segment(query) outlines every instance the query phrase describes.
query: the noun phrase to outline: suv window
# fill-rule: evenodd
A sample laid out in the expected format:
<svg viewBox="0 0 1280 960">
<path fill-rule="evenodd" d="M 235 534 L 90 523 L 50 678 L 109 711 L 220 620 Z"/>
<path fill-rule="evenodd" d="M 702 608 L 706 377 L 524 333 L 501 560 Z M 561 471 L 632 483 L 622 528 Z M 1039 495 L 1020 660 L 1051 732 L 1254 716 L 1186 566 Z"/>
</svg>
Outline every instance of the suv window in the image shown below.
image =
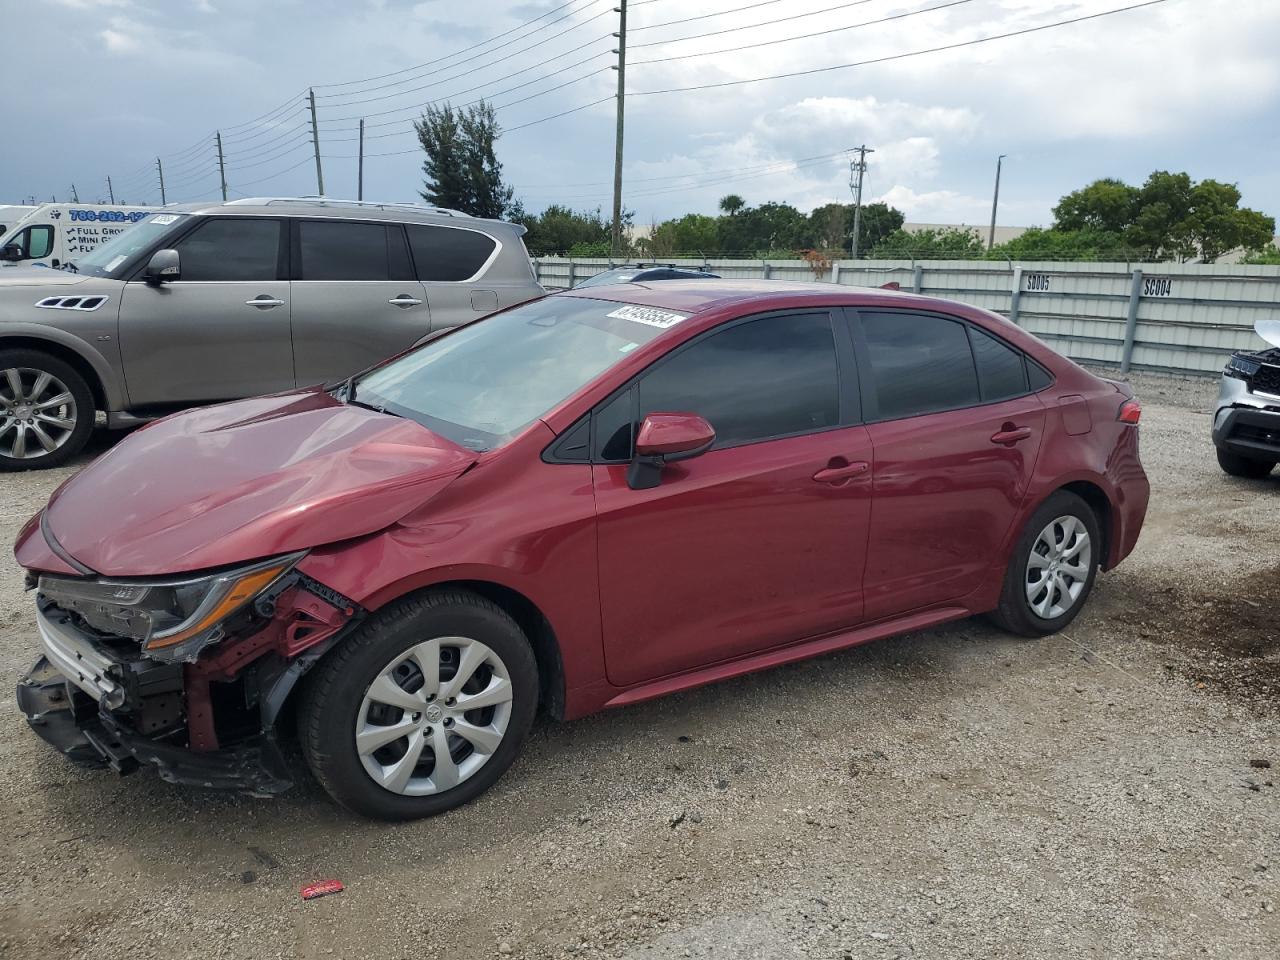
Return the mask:
<svg viewBox="0 0 1280 960">
<path fill-rule="evenodd" d="M 53 249 L 54 235 L 52 226 L 46 225 L 32 225 L 23 230 L 8 241 L 5 246 L 17 245 L 22 251 L 22 259 L 31 259 L 42 258 L 50 255 Z"/>
<path fill-rule="evenodd" d="M 696 413 L 706 418 L 717 432 L 716 448 L 827 429 L 839 425 L 839 388 L 836 354 L 830 319 L 825 313 L 772 316 L 738 324 L 693 343 L 653 367 L 638 381 L 638 418 L 655 411 Z M 628 410 L 631 390 L 600 410 L 597 437 L 600 460 L 629 460 L 635 421 Z"/>
<path fill-rule="evenodd" d="M 861 313 L 861 319 L 880 419 L 894 419 L 978 404 L 980 400 L 977 375 L 964 323 L 930 315 L 901 313 Z"/>
<path fill-rule="evenodd" d="M 385 225 L 342 220 L 324 221 L 298 221 L 300 258 L 300 279 L 327 281 L 385 281 L 390 280 L 387 230 Z"/>
<path fill-rule="evenodd" d="M 406 225 L 419 281 L 465 281 L 476 275 L 492 255 L 497 245 L 494 239 L 475 230 L 421 225 Z"/>
<path fill-rule="evenodd" d="M 980 383 L 980 388 L 983 402 L 990 402 L 1022 396 L 1028 392 L 1026 370 L 1022 353 L 1012 348 L 993 336 L 975 327 L 969 326 L 969 332 Z"/>
<path fill-rule="evenodd" d="M 181 260 L 181 280 L 186 281 L 265 281 L 278 279 L 281 221 L 257 218 L 236 219 L 219 217 L 208 220 L 176 244 Z"/>
</svg>

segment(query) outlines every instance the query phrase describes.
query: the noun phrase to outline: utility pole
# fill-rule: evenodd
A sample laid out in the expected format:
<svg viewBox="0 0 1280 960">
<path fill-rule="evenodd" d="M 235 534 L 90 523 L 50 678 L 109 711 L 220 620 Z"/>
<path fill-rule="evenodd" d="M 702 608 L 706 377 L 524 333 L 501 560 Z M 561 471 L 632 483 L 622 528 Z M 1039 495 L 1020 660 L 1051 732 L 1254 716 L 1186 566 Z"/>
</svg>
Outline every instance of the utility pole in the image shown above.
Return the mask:
<svg viewBox="0 0 1280 960">
<path fill-rule="evenodd" d="M 614 175 L 612 234 L 611 253 L 615 256 L 620 255 L 622 244 L 622 172 L 624 145 L 625 71 L 626 59 L 626 36 L 627 0 L 619 0 L 621 6 L 614 8 L 619 14 L 619 31 L 613 35 L 618 39 L 618 48 L 614 51 L 618 56 L 618 63 L 615 68 L 618 74 L 616 113 L 615 164 Z"/>
<path fill-rule="evenodd" d="M 162 206 L 167 204 L 164 182 L 163 170 L 160 158 L 157 157 L 156 162 L 159 178 L 159 184 L 162 202 Z"/>
<path fill-rule="evenodd" d="M 364 141 L 365 121 L 362 117 L 359 122 L 358 171 L 358 201 L 363 201 L 363 172 L 364 150 Z"/>
<path fill-rule="evenodd" d="M 78 193 L 73 182 L 71 185 L 72 198 L 72 202 L 79 203 Z"/>
<path fill-rule="evenodd" d="M 323 180 L 318 133 L 318 125 L 314 90 L 309 88 L 309 97 L 316 170 L 318 193 L 322 198 L 325 194 Z"/>
<path fill-rule="evenodd" d="M 113 206 L 115 204 L 115 200 L 113 187 L 111 178 L 108 174 L 107 179 L 108 188 L 110 201 Z"/>
<path fill-rule="evenodd" d="M 1007 155 L 999 155 L 997 164 L 991 221 L 990 228 L 988 246 L 988 250 L 993 248 L 995 234 L 1002 164 Z"/>
<path fill-rule="evenodd" d="M 225 162 L 223 144 L 220 131 L 216 132 L 216 139 L 221 188 L 221 194 L 223 202 L 227 202 L 227 188 L 225 174 Z"/>
<path fill-rule="evenodd" d="M 854 202 L 855 206 L 851 248 L 851 259 L 858 260 L 862 198 L 864 176 L 867 170 L 866 155 L 875 151 L 863 145 L 854 149 L 859 155 L 858 161 L 850 160 L 850 187 L 854 194 Z"/>
</svg>

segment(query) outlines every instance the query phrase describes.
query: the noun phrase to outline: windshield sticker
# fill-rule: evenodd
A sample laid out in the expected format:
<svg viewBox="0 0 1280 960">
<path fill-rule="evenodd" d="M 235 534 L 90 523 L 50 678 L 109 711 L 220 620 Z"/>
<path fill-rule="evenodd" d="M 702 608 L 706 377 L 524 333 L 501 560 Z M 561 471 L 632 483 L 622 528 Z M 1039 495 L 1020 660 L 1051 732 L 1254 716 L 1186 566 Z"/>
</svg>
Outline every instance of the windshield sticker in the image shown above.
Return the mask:
<svg viewBox="0 0 1280 960">
<path fill-rule="evenodd" d="M 619 348 L 619 352 L 624 353 L 628 353 L 637 348 L 639 344 L 634 342 L 630 342 Z"/>
<path fill-rule="evenodd" d="M 166 225 L 174 223 L 178 219 L 178 215 L 155 215 L 150 221 L 151 223 L 159 225 Z"/>
<path fill-rule="evenodd" d="M 687 318 L 686 315 L 656 308 L 633 305 L 626 305 L 612 312 L 608 313 L 607 317 L 627 320 L 667 330 Z"/>
<path fill-rule="evenodd" d="M 127 259 L 127 255 L 121 255 L 112 259 L 105 267 L 105 271 L 109 273 L 114 271 L 116 269 Z"/>
</svg>

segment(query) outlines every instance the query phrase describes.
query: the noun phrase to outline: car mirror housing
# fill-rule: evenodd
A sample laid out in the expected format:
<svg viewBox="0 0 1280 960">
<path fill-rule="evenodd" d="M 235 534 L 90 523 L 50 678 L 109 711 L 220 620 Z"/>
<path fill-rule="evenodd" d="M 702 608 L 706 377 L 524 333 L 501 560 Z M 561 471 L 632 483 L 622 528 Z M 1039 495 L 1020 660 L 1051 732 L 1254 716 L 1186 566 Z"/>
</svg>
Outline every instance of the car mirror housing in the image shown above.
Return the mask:
<svg viewBox="0 0 1280 960">
<path fill-rule="evenodd" d="M 634 456 L 628 471 L 627 484 L 633 489 L 649 489 L 659 485 L 663 468 L 666 464 L 696 457 L 706 453 L 715 442 L 716 434 L 710 423 L 701 416 L 690 413 L 650 413 L 644 419 L 637 434 Z"/>
<path fill-rule="evenodd" d="M 22 261 L 23 257 L 23 248 L 17 243 L 5 246 L 0 252 L 0 260 L 12 262 Z"/>
<path fill-rule="evenodd" d="M 180 257 L 178 251 L 173 249 L 162 249 L 155 252 L 150 259 L 144 271 L 144 278 L 149 283 L 158 284 L 180 280 L 181 276 Z"/>
</svg>

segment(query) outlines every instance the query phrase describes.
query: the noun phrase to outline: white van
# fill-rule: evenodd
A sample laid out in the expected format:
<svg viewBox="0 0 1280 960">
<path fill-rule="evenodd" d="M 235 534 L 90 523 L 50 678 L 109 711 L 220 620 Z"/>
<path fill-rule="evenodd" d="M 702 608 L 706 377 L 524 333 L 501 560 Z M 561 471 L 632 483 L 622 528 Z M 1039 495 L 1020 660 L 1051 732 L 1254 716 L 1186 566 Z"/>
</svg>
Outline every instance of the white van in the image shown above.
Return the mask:
<svg viewBox="0 0 1280 960">
<path fill-rule="evenodd" d="M 20 220 L 32 211 L 36 210 L 37 206 L 21 205 L 0 205 L 0 237 Z"/>
<path fill-rule="evenodd" d="M 58 267 L 93 251 L 100 244 L 115 237 L 130 226 L 154 212 L 164 212 L 162 207 L 69 203 L 51 203 L 35 208 L 0 236 L 0 266 L 16 265 Z"/>
</svg>

